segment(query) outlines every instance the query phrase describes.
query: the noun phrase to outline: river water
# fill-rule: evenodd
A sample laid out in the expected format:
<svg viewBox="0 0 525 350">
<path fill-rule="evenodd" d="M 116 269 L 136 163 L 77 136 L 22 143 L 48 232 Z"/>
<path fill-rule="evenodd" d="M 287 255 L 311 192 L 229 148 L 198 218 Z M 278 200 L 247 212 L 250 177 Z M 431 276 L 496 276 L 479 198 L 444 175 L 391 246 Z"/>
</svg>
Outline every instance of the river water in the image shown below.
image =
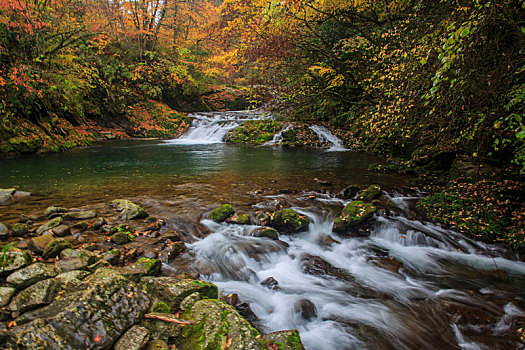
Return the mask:
<svg viewBox="0 0 525 350">
<path fill-rule="evenodd" d="M 457 233 L 423 221 L 415 215 L 412 209 L 420 193 L 412 187 L 413 178 L 367 172 L 369 164 L 383 160 L 372 155 L 343 150 L 324 128 L 312 127 L 324 133 L 328 151 L 276 147 L 277 141 L 263 147 L 223 144 L 222 136 L 245 120 L 266 117 L 253 113 L 217 113 L 198 115 L 191 130 L 179 140 L 125 141 L 106 143 L 68 153 L 25 157 L 0 161 L 0 188 L 16 186 L 21 190 L 34 192 L 35 196 L 0 208 L 0 221 L 11 223 L 22 213 L 41 211 L 48 205 L 79 206 L 125 197 L 139 202 L 150 212 L 166 218 L 169 228 L 180 228 L 180 221 L 200 222 L 212 233 L 205 235 L 187 235 L 187 268 L 216 283 L 224 294 L 237 293 L 242 302 L 248 302 L 259 319 L 259 327 L 265 332 L 297 328 L 307 349 L 504 349 L 525 348 L 518 331 L 525 321 L 525 264 L 502 248 L 473 241 Z M 365 187 L 373 183 L 381 184 L 393 207 L 375 218 L 367 237 L 343 237 L 331 232 L 331 223 L 347 201 L 334 196 L 350 183 Z M 257 227 L 212 222 L 205 219 L 205 212 L 226 201 L 239 211 L 256 212 L 291 207 L 308 216 L 311 222 L 307 230 L 296 235 L 280 235 L 281 242 L 250 236 Z M 271 289 L 259 283 L 271 276 L 278 284 L 278 288 Z M 304 305 L 309 306 L 309 314 L 305 316 Z"/>
</svg>

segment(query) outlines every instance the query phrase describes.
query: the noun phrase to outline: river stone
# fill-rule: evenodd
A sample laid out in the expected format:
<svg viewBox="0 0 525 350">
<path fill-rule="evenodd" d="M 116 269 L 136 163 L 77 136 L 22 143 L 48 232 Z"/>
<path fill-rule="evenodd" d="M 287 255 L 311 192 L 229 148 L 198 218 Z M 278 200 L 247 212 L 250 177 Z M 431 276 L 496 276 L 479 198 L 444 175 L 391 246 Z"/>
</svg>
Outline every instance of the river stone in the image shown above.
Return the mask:
<svg viewBox="0 0 525 350">
<path fill-rule="evenodd" d="M 247 302 L 242 302 L 235 305 L 234 306 L 235 308 L 243 318 L 249 322 L 252 326 L 260 332 L 262 328 L 260 324 L 260 320 L 256 314 L 253 311 L 249 303 Z"/>
<path fill-rule="evenodd" d="M 96 261 L 97 257 L 95 253 L 87 249 L 77 250 L 69 248 L 66 248 L 60 252 L 60 259 L 79 258 L 86 260 L 89 265 L 94 264 Z"/>
<path fill-rule="evenodd" d="M 334 266 L 320 257 L 313 255 L 305 255 L 302 259 L 302 267 L 304 272 L 308 274 L 319 276 L 324 276 L 328 275 L 340 280 L 352 282 L 354 279 L 350 274 L 343 269 Z"/>
<path fill-rule="evenodd" d="M 27 241 L 27 247 L 33 252 L 41 255 L 45 248 L 51 241 L 55 239 L 54 235 L 53 234 L 49 232 L 50 233 L 44 233 L 43 235 L 35 237 L 32 238 Z"/>
<path fill-rule="evenodd" d="M 64 294 L 40 312 L 40 318 L 32 321 L 25 325 L 11 329 L 9 333 L 8 344 L 14 348 L 47 349 L 109 349 L 124 331 L 139 321 L 150 306 L 150 301 L 147 295 L 134 283 L 126 279 L 114 269 L 99 268 L 96 273 L 86 279 L 72 291 Z"/>
<path fill-rule="evenodd" d="M 23 268 L 30 264 L 32 260 L 31 256 L 28 252 L 24 251 L 13 250 L 3 253 L 1 260 L 0 267 L 0 276 L 4 276 L 10 274 L 16 270 Z"/>
<path fill-rule="evenodd" d="M 351 202 L 345 206 L 342 212 L 339 217 L 334 220 L 333 231 L 336 232 L 341 232 L 343 233 L 353 226 L 361 224 L 371 218 L 377 209 L 375 206 L 370 203 L 366 203 L 362 201 L 357 200 Z"/>
<path fill-rule="evenodd" d="M 381 187 L 377 185 L 370 185 L 370 186 L 358 195 L 356 199 L 360 201 L 370 201 L 380 196 L 381 194 Z"/>
<path fill-rule="evenodd" d="M 64 220 L 82 220 L 89 219 L 93 218 L 97 216 L 96 212 L 91 210 L 86 211 L 68 212 L 62 215 L 62 216 Z"/>
<path fill-rule="evenodd" d="M 121 336 L 114 346 L 113 350 L 140 350 L 144 348 L 149 341 L 150 337 L 150 332 L 146 328 L 136 325 L 134 325 Z"/>
<path fill-rule="evenodd" d="M 233 208 L 230 204 L 222 204 L 211 211 L 208 215 L 209 219 L 218 222 L 222 222 L 235 213 L 234 209 Z"/>
<path fill-rule="evenodd" d="M 279 239 L 277 230 L 267 227 L 260 227 L 262 228 L 258 228 L 253 231 L 252 232 L 252 236 L 257 237 L 264 237 L 269 238 L 274 240 L 278 240 Z"/>
<path fill-rule="evenodd" d="M 10 306 L 11 311 L 15 313 L 23 313 L 29 310 L 45 305 L 50 304 L 54 299 L 56 295 L 61 288 L 60 282 L 52 278 L 50 278 L 36 283 L 20 292 L 13 301 Z"/>
<path fill-rule="evenodd" d="M 116 232 L 111 236 L 110 241 L 118 245 L 123 245 L 128 243 L 132 241 L 132 239 L 128 233 L 129 232 Z"/>
<path fill-rule="evenodd" d="M 354 185 L 350 185 L 344 189 L 339 193 L 338 192 L 338 197 L 345 199 L 350 199 L 354 198 L 356 194 L 360 191 L 360 188 L 359 187 Z"/>
<path fill-rule="evenodd" d="M 0 287 L 0 307 L 4 307 L 4 306 L 8 305 L 14 295 L 16 291 L 16 289 L 11 287 Z"/>
<path fill-rule="evenodd" d="M 316 317 L 317 315 L 317 310 L 315 304 L 308 299 L 304 298 L 300 298 L 302 299 L 297 300 L 294 305 L 294 312 L 298 313 L 302 319 L 307 320 L 309 320 Z"/>
<path fill-rule="evenodd" d="M 190 311 L 184 314 L 184 318 L 196 321 L 196 324 L 183 327 L 183 335 L 178 338 L 180 350 L 207 349 L 219 349 L 225 340 L 229 345 L 231 340 L 231 344 L 228 349 L 237 350 L 249 349 L 253 350 L 262 348 L 260 341 L 256 338 L 261 337 L 258 331 L 254 328 L 244 319 L 239 314 L 233 307 L 221 301 L 208 299 L 197 301 Z"/>
<path fill-rule="evenodd" d="M 86 271 L 75 270 L 73 271 L 65 272 L 60 274 L 54 278 L 54 279 L 60 283 L 62 289 L 66 289 L 75 286 L 79 285 L 86 277 L 90 275 L 90 273 Z"/>
<path fill-rule="evenodd" d="M 57 273 L 54 267 L 47 265 L 43 263 L 35 263 L 13 273 L 6 278 L 8 284 L 18 289 L 24 289 L 42 280 L 54 277 L 58 274 Z"/>
<path fill-rule="evenodd" d="M 54 258 L 58 256 L 62 250 L 69 248 L 71 248 L 71 243 L 62 238 L 57 238 L 49 243 L 44 250 L 42 256 L 45 259 Z"/>
<path fill-rule="evenodd" d="M 278 348 L 282 350 L 304 350 L 304 347 L 301 341 L 300 336 L 297 330 L 285 330 L 283 331 L 278 331 L 267 334 L 263 338 L 269 342 L 269 343 L 277 345 Z"/>
<path fill-rule="evenodd" d="M 209 282 L 189 279 L 180 279 L 169 277 L 142 277 L 139 282 L 155 302 L 161 301 L 167 304 L 171 310 L 178 310 L 180 307 L 180 303 L 188 296 L 194 293 L 199 293 L 200 296 L 204 298 L 216 299 L 218 296 L 218 291 L 217 286 Z"/>
<path fill-rule="evenodd" d="M 32 221 L 32 218 L 30 216 L 23 214 L 21 214 L 18 219 L 18 222 L 21 223 L 28 223 Z"/>
<path fill-rule="evenodd" d="M 144 276 L 155 276 L 159 274 L 161 270 L 162 266 L 162 262 L 157 259 L 153 259 L 141 258 L 136 262 L 129 266 L 122 267 L 120 270 L 120 273 L 130 280 L 137 282 Z"/>
<path fill-rule="evenodd" d="M 48 230 L 52 229 L 58 226 L 62 223 L 62 217 L 57 217 L 50 220 L 41 226 L 37 229 L 37 234 L 41 235 L 43 233 Z"/>
<path fill-rule="evenodd" d="M 6 225 L 1 222 L 0 223 L 0 240 L 6 240 L 9 235 L 9 231 Z"/>
<path fill-rule="evenodd" d="M 56 237 L 62 237 L 66 236 L 70 234 L 70 229 L 68 225 L 64 225 L 62 224 L 52 229 L 52 231 Z"/>
<path fill-rule="evenodd" d="M 12 225 L 11 229 L 13 236 L 17 237 L 21 237 L 27 234 L 28 233 L 30 228 L 29 225 L 28 225 L 24 223 L 16 223 Z"/>
<path fill-rule="evenodd" d="M 250 215 L 246 213 L 237 213 L 237 214 L 233 216 L 228 219 L 227 220 L 228 223 L 240 224 L 241 225 L 250 225 L 251 223 Z"/>
<path fill-rule="evenodd" d="M 120 250 L 118 249 L 112 249 L 112 250 L 105 253 L 102 257 L 103 259 L 107 261 L 112 265 L 116 265 L 118 262 L 122 254 Z"/>
<path fill-rule="evenodd" d="M 180 304 L 180 309 L 183 310 L 189 310 L 198 300 L 202 299 L 199 293 L 197 292 L 195 292 L 184 298 Z"/>
<path fill-rule="evenodd" d="M 271 290 L 276 290 L 280 289 L 279 286 L 278 281 L 274 279 L 276 278 L 270 277 L 267 278 L 261 282 L 259 283 L 262 285 Z"/>
<path fill-rule="evenodd" d="M 273 213 L 270 226 L 274 227 L 276 229 L 280 232 L 285 233 L 293 233 L 305 230 L 308 226 L 309 220 L 305 215 L 301 215 L 292 209 L 283 209 Z"/>
<path fill-rule="evenodd" d="M 44 212 L 45 217 L 49 217 L 53 215 L 53 214 L 57 214 L 66 213 L 68 209 L 61 207 L 49 206 L 51 207 L 46 208 Z"/>
<path fill-rule="evenodd" d="M 88 259 L 83 258 L 79 257 L 71 257 L 73 258 L 62 259 L 56 262 L 55 265 L 56 270 L 57 269 L 58 273 L 71 272 L 69 271 L 80 270 L 87 270 L 89 265 L 88 263 Z"/>
<path fill-rule="evenodd" d="M 119 218 L 123 220 L 142 219 L 148 217 L 148 213 L 141 208 L 141 207 L 134 203 L 128 200 L 122 199 L 117 199 L 112 201 L 112 205 L 116 207 L 116 210 L 120 212 Z"/>
<path fill-rule="evenodd" d="M 16 189 L 14 188 L 11 188 L 7 189 L 0 189 L 0 204 L 3 204 L 8 202 L 13 199 L 13 195 L 16 191 Z"/>
<path fill-rule="evenodd" d="M 93 230 L 97 230 L 99 229 L 107 223 L 104 217 L 99 217 L 93 222 L 92 227 Z"/>
</svg>

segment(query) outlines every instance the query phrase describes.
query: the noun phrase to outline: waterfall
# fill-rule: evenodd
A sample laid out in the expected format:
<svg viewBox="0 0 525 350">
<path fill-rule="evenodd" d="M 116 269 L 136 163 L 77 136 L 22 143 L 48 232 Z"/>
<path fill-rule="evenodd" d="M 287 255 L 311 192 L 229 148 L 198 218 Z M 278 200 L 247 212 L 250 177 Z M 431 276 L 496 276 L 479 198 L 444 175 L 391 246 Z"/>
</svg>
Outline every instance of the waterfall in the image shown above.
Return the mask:
<svg viewBox="0 0 525 350">
<path fill-rule="evenodd" d="M 288 124 L 287 126 L 277 133 L 276 133 L 271 141 L 266 142 L 263 146 L 268 146 L 279 145 L 281 144 L 283 139 L 282 134 L 287 131 L 293 128 L 293 126 L 292 124 Z"/>
<path fill-rule="evenodd" d="M 208 144 L 221 143 L 223 138 L 230 130 L 234 129 L 246 121 L 253 120 L 267 119 L 270 116 L 266 116 L 256 111 L 241 111 L 237 112 L 203 113 L 189 115 L 194 119 L 191 127 L 184 135 L 177 139 L 166 141 L 166 143 L 187 145 L 198 144 Z"/>
<path fill-rule="evenodd" d="M 330 144 L 331 145 L 329 149 L 326 151 L 345 151 L 347 150 L 344 146 L 341 140 L 334 135 L 326 128 L 322 126 L 316 125 L 314 125 L 310 127 L 310 129 L 315 132 L 321 141 L 326 144 Z"/>
</svg>

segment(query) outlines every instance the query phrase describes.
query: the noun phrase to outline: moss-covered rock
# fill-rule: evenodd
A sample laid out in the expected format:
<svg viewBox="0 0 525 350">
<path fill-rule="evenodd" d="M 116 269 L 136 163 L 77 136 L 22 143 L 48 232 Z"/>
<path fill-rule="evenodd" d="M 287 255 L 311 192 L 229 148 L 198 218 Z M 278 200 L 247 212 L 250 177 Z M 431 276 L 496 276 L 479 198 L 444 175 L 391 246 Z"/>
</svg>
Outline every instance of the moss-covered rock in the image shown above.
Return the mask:
<svg viewBox="0 0 525 350">
<path fill-rule="evenodd" d="M 250 215 L 246 213 L 237 213 L 228 219 L 228 222 L 231 223 L 245 225 L 250 225 L 251 223 Z"/>
<path fill-rule="evenodd" d="M 136 204 L 128 200 L 124 199 L 117 199 L 112 201 L 112 205 L 117 208 L 115 209 L 120 212 L 119 218 L 123 220 L 143 219 L 149 216 L 149 215 L 146 211 Z"/>
<path fill-rule="evenodd" d="M 13 236 L 18 237 L 24 236 L 25 235 L 29 232 L 30 226 L 24 223 L 14 223 L 11 228 Z"/>
<path fill-rule="evenodd" d="M 278 240 L 279 238 L 277 230 L 274 229 L 269 227 L 260 227 L 251 232 L 254 237 L 264 237 L 269 238 L 274 240 Z"/>
<path fill-rule="evenodd" d="M 12 286 L 18 289 L 23 289 L 28 287 L 42 280 L 54 277 L 58 274 L 57 273 L 54 267 L 43 263 L 35 263 L 17 271 L 8 276 L 6 280 L 10 286 Z"/>
<path fill-rule="evenodd" d="M 336 232 L 345 232 L 349 228 L 361 224 L 370 218 L 376 212 L 377 208 L 370 203 L 366 203 L 362 201 L 356 200 L 346 205 L 343 210 L 339 217 L 334 220 L 333 231 Z"/>
<path fill-rule="evenodd" d="M 41 226 L 37 229 L 37 233 L 40 235 L 46 231 L 58 226 L 61 224 L 62 224 L 62 217 L 57 217 L 50 220 Z"/>
<path fill-rule="evenodd" d="M 359 194 L 356 198 L 357 200 L 364 201 L 370 201 L 380 196 L 381 194 L 381 187 L 377 185 L 370 185 L 369 187 Z"/>
<path fill-rule="evenodd" d="M 160 260 L 156 259 L 141 258 L 131 265 L 124 267 L 120 269 L 120 273 L 127 278 L 133 281 L 138 282 L 142 277 L 147 276 L 155 276 L 159 274 L 162 268 L 162 264 Z"/>
<path fill-rule="evenodd" d="M 118 245 L 123 245 L 133 241 L 132 235 L 130 232 L 120 231 L 115 233 L 111 236 L 110 241 Z"/>
<path fill-rule="evenodd" d="M 161 313 L 166 313 L 166 314 L 170 313 L 171 309 L 170 309 L 169 305 L 163 302 L 156 302 L 153 306 L 151 310 L 152 312 Z"/>
<path fill-rule="evenodd" d="M 309 223 L 309 219 L 305 216 L 298 213 L 292 209 L 283 209 L 273 213 L 270 226 L 274 227 L 276 229 L 280 232 L 285 233 L 293 233 L 301 231 L 307 228 Z"/>
<path fill-rule="evenodd" d="M 281 350 L 304 350 L 304 347 L 301 341 L 300 336 L 297 330 L 284 330 L 270 333 L 265 335 L 264 338 L 266 341 L 268 347 L 273 346 L 272 348 L 277 348 Z"/>
<path fill-rule="evenodd" d="M 285 123 L 272 120 L 254 120 L 250 121 L 247 121 L 233 130 L 227 133 L 224 139 L 225 142 L 236 143 L 243 143 L 260 145 L 272 140 L 275 134 L 282 130 Z"/>
<path fill-rule="evenodd" d="M 250 325 L 248 321 L 241 317 L 235 308 L 221 301 L 207 299 L 198 301 L 194 304 L 190 311 L 184 313 L 184 318 L 196 321 L 196 324 L 184 327 L 182 336 L 178 338 L 178 345 L 181 350 L 212 349 L 216 349 L 225 348 L 228 343 L 230 349 L 235 349 L 239 350 L 250 349 L 262 349 L 259 332 Z"/>
<path fill-rule="evenodd" d="M 54 299 L 56 295 L 61 288 L 60 284 L 56 279 L 51 278 L 39 282 L 25 289 L 18 294 L 11 306 L 11 310 L 15 312 L 23 313 L 29 310 L 45 305 L 50 304 Z"/>
<path fill-rule="evenodd" d="M 44 250 L 43 253 L 42 257 L 45 259 L 53 258 L 59 255 L 62 250 L 69 248 L 71 248 L 71 243 L 62 238 L 57 238 L 49 243 Z"/>
<path fill-rule="evenodd" d="M 208 216 L 211 220 L 218 222 L 222 222 L 235 213 L 233 207 L 229 204 L 224 204 L 218 207 L 217 207 L 210 212 Z"/>
<path fill-rule="evenodd" d="M 9 274 L 17 270 L 25 267 L 31 263 L 32 259 L 31 255 L 27 251 L 11 250 L 6 250 L 0 256 L 0 276 L 4 276 Z"/>
</svg>

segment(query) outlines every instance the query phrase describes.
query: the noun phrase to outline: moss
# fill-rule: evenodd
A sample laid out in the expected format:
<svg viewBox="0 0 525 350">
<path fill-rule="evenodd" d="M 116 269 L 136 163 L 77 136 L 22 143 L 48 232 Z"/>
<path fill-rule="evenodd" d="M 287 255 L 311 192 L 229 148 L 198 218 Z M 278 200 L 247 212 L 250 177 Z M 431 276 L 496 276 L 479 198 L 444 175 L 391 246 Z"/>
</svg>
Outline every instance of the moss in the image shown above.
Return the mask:
<svg viewBox="0 0 525 350">
<path fill-rule="evenodd" d="M 370 185 L 370 186 L 357 196 L 357 200 L 364 201 L 370 201 L 380 196 L 381 192 L 381 187 L 377 185 Z"/>
<path fill-rule="evenodd" d="M 171 310 L 167 303 L 162 302 L 156 302 L 152 308 L 152 312 L 164 313 L 169 314 Z"/>
<path fill-rule="evenodd" d="M 143 257 L 144 258 L 140 258 L 137 262 L 139 264 L 144 268 L 146 275 L 157 275 L 160 271 L 162 267 L 162 263 L 160 260 L 156 259 L 151 259 Z"/>
<path fill-rule="evenodd" d="M 251 223 L 250 217 L 249 214 L 245 213 L 239 213 L 241 214 L 237 214 L 235 222 L 239 224 L 247 225 Z"/>
<path fill-rule="evenodd" d="M 272 120 L 254 120 L 252 121 L 247 121 L 226 135 L 224 139 L 226 142 L 237 143 L 244 143 L 260 145 L 272 140 L 274 135 L 280 131 L 285 123 Z"/>
<path fill-rule="evenodd" d="M 209 218 L 214 221 L 218 222 L 222 222 L 226 220 L 229 216 L 233 215 L 235 211 L 234 211 L 233 207 L 229 204 L 224 204 L 216 208 L 209 213 Z"/>
<path fill-rule="evenodd" d="M 359 200 L 355 200 L 346 205 L 342 211 L 339 217 L 334 220 L 334 231 L 343 230 L 351 226 L 357 225 L 362 223 L 368 219 L 376 212 L 377 208 L 370 203 L 366 203 Z"/>
<path fill-rule="evenodd" d="M 297 232 L 304 229 L 308 226 L 309 222 L 308 217 L 301 215 L 292 209 L 283 209 L 276 212 L 272 215 L 271 222 L 271 226 L 275 227 L 278 230 L 289 233 L 293 232 Z"/>
</svg>

